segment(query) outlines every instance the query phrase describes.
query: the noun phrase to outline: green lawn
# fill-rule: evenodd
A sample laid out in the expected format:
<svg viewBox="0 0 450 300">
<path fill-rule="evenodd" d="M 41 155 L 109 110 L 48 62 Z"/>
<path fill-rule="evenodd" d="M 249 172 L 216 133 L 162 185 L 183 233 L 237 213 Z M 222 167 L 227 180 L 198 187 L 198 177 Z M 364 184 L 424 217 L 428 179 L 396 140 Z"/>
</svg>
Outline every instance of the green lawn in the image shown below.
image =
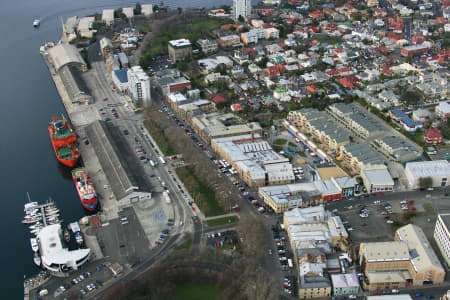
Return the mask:
<svg viewBox="0 0 450 300">
<path fill-rule="evenodd" d="M 306 156 L 305 152 L 301 151 L 298 151 L 298 154 L 303 157 L 307 157 Z"/>
<path fill-rule="evenodd" d="M 235 216 L 231 216 L 233 217 L 227 217 L 216 219 L 211 220 L 207 221 L 208 226 L 211 226 L 209 227 L 224 225 L 237 222 L 238 220 L 239 219 Z"/>
<path fill-rule="evenodd" d="M 279 145 L 284 145 L 288 142 L 287 141 L 286 139 L 279 138 L 275 140 L 274 143 L 274 144 Z"/>
<path fill-rule="evenodd" d="M 146 128 L 152 137 L 154 141 L 158 144 L 158 146 L 165 156 L 175 155 L 175 152 L 169 143 L 163 131 L 154 120 L 146 120 L 145 119 L 144 124 Z"/>
<path fill-rule="evenodd" d="M 202 284 L 189 282 L 184 282 L 182 283 L 177 283 L 174 293 L 176 299 L 181 300 L 211 300 L 218 299 L 219 292 L 219 288 L 211 284 L 203 283 Z"/>
<path fill-rule="evenodd" d="M 224 24 L 225 20 L 208 18 L 197 17 L 187 24 L 169 25 L 161 29 L 161 30 L 154 38 L 151 45 L 143 51 L 143 55 L 142 57 L 143 61 L 149 61 L 150 58 L 154 56 L 167 54 L 168 49 L 168 41 L 183 38 L 189 39 L 193 43 L 202 37 L 206 37 L 211 34 L 211 30 L 217 29 L 220 25 Z"/>
<path fill-rule="evenodd" d="M 272 146 L 274 147 L 272 147 L 275 152 L 279 152 L 283 150 L 283 147 L 282 146 L 274 145 Z"/>
<path fill-rule="evenodd" d="M 183 182 L 185 186 L 203 213 L 207 216 L 214 216 L 224 214 L 223 210 L 220 206 L 217 199 L 216 199 L 214 190 L 207 185 L 206 178 L 204 178 L 204 182 L 196 176 L 193 169 L 189 165 L 184 167 L 180 167 L 175 170 L 178 176 Z"/>
<path fill-rule="evenodd" d="M 341 42 L 340 39 L 336 38 L 321 36 L 314 36 L 314 40 L 315 39 L 320 42 L 323 43 L 333 44 L 337 44 Z"/>
<path fill-rule="evenodd" d="M 189 239 L 187 240 L 178 246 L 178 248 L 182 248 L 187 249 L 191 247 L 192 243 L 192 239 Z"/>
</svg>

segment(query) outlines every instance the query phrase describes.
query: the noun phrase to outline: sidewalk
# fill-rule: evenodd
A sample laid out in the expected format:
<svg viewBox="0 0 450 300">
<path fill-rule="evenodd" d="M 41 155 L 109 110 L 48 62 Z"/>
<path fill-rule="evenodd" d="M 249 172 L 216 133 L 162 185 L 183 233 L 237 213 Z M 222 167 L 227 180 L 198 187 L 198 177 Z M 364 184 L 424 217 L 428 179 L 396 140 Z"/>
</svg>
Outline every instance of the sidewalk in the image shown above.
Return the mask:
<svg viewBox="0 0 450 300">
<path fill-rule="evenodd" d="M 219 216 L 206 217 L 205 220 L 206 221 L 217 219 L 229 217 L 235 216 L 235 217 L 239 218 L 239 214 L 237 213 L 228 213 L 230 214 L 217 215 Z"/>
</svg>

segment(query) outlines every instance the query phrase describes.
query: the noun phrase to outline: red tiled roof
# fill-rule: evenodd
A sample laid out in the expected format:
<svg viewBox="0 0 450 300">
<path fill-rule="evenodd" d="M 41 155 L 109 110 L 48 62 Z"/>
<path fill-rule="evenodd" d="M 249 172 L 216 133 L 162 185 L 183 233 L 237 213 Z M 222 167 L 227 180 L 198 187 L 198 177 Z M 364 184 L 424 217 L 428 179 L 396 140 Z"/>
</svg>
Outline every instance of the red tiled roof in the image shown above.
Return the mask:
<svg viewBox="0 0 450 300">
<path fill-rule="evenodd" d="M 325 14 L 321 11 L 319 10 L 315 10 L 317 11 L 314 11 L 308 14 L 311 16 L 319 16 Z"/>
<path fill-rule="evenodd" d="M 274 67 L 270 67 L 266 69 L 266 73 L 270 76 L 278 76 L 280 72 L 279 73 L 279 69 L 275 66 Z"/>
<path fill-rule="evenodd" d="M 425 130 L 424 136 L 428 138 L 438 138 L 438 139 L 442 138 L 442 134 L 439 128 L 434 127 Z"/>
<path fill-rule="evenodd" d="M 226 99 L 222 96 L 218 94 L 219 95 L 214 96 L 212 99 L 215 103 L 219 103 L 226 102 Z"/>
<path fill-rule="evenodd" d="M 350 82 L 348 82 L 345 78 L 341 78 L 338 80 L 340 84 L 346 87 L 349 87 L 350 89 L 354 88 L 354 85 Z"/>
<path fill-rule="evenodd" d="M 311 93 L 316 93 L 316 89 L 315 88 L 311 86 L 307 86 L 306 89 Z"/>
<path fill-rule="evenodd" d="M 240 104 L 236 103 L 238 104 L 232 104 L 231 106 L 231 110 L 236 111 L 242 111 L 243 109 Z"/>
<path fill-rule="evenodd" d="M 389 69 L 391 68 L 385 67 L 382 68 L 382 73 L 386 75 L 388 75 L 392 73 L 393 72 Z"/>
</svg>

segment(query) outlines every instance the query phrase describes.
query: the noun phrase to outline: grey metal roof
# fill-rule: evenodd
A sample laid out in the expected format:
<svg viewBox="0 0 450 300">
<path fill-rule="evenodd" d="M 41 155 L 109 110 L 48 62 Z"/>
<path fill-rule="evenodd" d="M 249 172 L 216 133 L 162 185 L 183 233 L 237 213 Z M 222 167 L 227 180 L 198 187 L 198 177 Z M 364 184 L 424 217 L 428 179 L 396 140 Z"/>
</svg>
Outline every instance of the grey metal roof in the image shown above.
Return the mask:
<svg viewBox="0 0 450 300">
<path fill-rule="evenodd" d="M 48 52 L 51 58 L 54 63 L 55 68 L 57 71 L 63 66 L 68 64 L 72 64 L 87 65 L 83 59 L 75 46 L 65 43 L 61 43 L 49 49 Z"/>
<path fill-rule="evenodd" d="M 86 127 L 86 133 L 93 146 L 106 177 L 117 200 L 120 200 L 135 191 L 151 192 L 151 185 L 147 180 L 141 164 L 132 150 L 121 134 L 119 129 L 110 123 L 102 121 L 96 121 Z"/>
</svg>

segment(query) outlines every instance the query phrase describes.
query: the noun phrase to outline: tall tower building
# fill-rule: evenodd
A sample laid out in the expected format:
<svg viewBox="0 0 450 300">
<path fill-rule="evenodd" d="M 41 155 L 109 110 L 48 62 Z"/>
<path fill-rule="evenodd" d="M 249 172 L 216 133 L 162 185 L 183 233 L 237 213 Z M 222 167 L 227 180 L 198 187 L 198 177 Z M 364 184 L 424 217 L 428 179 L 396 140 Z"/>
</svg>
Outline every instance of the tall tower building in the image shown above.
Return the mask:
<svg viewBox="0 0 450 300">
<path fill-rule="evenodd" d="M 246 20 L 251 14 L 251 0 L 233 0 L 233 18 L 236 20 L 241 16 L 245 18 Z"/>
<path fill-rule="evenodd" d="M 151 102 L 150 79 L 140 66 L 134 66 L 128 70 L 128 86 L 133 102 L 136 107 L 148 106 Z"/>
</svg>

